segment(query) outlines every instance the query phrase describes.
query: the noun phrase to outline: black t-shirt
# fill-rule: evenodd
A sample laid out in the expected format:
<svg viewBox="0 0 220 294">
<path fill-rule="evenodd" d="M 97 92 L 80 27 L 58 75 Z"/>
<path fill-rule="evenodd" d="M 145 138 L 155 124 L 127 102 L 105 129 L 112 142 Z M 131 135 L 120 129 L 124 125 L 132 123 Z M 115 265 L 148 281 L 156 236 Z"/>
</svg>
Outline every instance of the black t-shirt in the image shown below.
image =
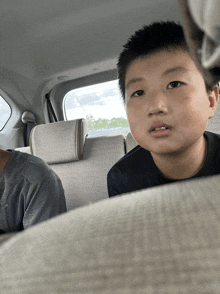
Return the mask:
<svg viewBox="0 0 220 294">
<path fill-rule="evenodd" d="M 123 157 L 112 167 L 108 173 L 107 178 L 108 191 L 109 197 L 115 196 L 121 194 L 138 190 L 171 183 L 173 182 L 187 180 L 185 179 L 178 180 L 166 178 L 160 171 L 157 167 L 150 152 L 143 148 L 138 145 L 129 152 Z M 190 179 L 207 176 L 218 174 L 220 173 L 220 135 L 205 131 L 204 135 L 208 143 L 207 146 L 208 146 L 207 157 L 203 166 L 197 174 L 190 178 Z"/>
</svg>

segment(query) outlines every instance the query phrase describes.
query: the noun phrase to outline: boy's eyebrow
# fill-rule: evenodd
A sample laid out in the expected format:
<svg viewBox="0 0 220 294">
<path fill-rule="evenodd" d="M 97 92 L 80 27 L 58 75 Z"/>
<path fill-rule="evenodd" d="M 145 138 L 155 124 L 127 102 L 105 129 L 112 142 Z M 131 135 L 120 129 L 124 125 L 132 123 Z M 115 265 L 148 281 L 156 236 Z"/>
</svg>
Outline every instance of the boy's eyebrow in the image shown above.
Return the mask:
<svg viewBox="0 0 220 294">
<path fill-rule="evenodd" d="M 140 82 L 144 80 L 144 79 L 140 77 L 138 78 L 134 78 L 130 80 L 127 84 L 125 88 L 126 88 L 126 89 L 130 87 L 130 85 L 136 83 L 136 82 Z"/>
<path fill-rule="evenodd" d="M 170 68 L 165 71 L 164 71 L 162 75 L 166 75 L 177 71 L 182 71 L 187 72 L 190 70 L 186 68 L 181 66 L 177 66 L 179 67 Z M 134 78 L 130 80 L 127 84 L 125 88 L 128 89 L 132 84 L 143 81 L 144 79 L 140 77 L 138 78 Z"/>
<path fill-rule="evenodd" d="M 164 71 L 162 75 L 166 75 L 170 73 L 172 73 L 176 71 L 182 71 L 187 72 L 190 70 L 186 68 L 181 66 L 179 66 L 177 67 L 172 68 L 165 70 L 167 71 Z"/>
</svg>

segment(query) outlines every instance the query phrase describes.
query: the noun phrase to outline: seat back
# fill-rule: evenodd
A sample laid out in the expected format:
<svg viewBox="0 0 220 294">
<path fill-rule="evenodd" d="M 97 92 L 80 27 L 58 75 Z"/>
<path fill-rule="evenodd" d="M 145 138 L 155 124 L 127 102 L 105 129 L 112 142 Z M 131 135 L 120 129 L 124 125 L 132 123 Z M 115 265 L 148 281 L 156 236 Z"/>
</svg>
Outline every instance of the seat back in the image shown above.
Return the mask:
<svg viewBox="0 0 220 294">
<path fill-rule="evenodd" d="M 61 179 L 65 193 L 67 208 L 69 210 L 92 203 L 101 199 L 108 198 L 107 183 L 107 174 L 110 169 L 121 157 L 125 155 L 124 136 L 86 138 L 87 132 L 86 122 L 83 118 L 79 120 L 60 122 L 43 125 L 39 125 L 34 128 L 31 134 L 31 148 L 34 155 L 39 157 L 46 161 Z"/>
<path fill-rule="evenodd" d="M 183 293 L 215 294 L 219 293 L 220 270 L 220 227 L 219 214 L 220 208 L 219 185 L 220 175 L 217 176 L 171 184 L 135 192 L 119 197 L 115 197 L 98 202 L 92 205 L 75 210 L 39 224 L 11 238 L 0 246 L 0 274 L 1 278 L 0 293 L 8 294 L 51 293 L 55 294 L 68 293 L 113 294 L 156 293 Z"/>
<path fill-rule="evenodd" d="M 213 118 L 209 119 L 206 130 L 210 132 L 211 132 L 215 133 L 220 134 L 220 103 L 219 101 Z"/>
<path fill-rule="evenodd" d="M 124 137 L 119 135 L 120 136 L 107 137 L 86 138 L 83 154 L 83 159 L 79 161 L 50 165 L 53 169 L 60 177 L 64 187 L 67 205 L 68 210 L 78 207 L 90 204 L 101 199 L 108 198 L 107 183 L 107 174 L 110 169 L 121 157 L 125 155 L 124 146 Z"/>
<path fill-rule="evenodd" d="M 24 152 L 25 153 L 32 154 L 30 148 L 30 146 L 25 146 L 27 147 L 19 147 L 14 149 L 17 151 Z"/>
<path fill-rule="evenodd" d="M 127 153 L 139 144 L 135 141 L 135 140 L 130 132 L 129 132 L 126 137 L 126 151 Z"/>
</svg>

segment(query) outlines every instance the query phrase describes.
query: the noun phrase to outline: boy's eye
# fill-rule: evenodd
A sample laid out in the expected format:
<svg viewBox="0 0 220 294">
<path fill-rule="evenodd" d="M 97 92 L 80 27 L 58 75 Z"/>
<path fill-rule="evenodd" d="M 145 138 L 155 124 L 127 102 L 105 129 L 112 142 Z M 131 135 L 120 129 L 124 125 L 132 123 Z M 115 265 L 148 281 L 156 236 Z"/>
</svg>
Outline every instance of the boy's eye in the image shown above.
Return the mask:
<svg viewBox="0 0 220 294">
<path fill-rule="evenodd" d="M 140 90 L 136 91 L 130 96 L 134 97 L 138 97 L 144 95 L 145 92 L 143 90 Z"/>
<path fill-rule="evenodd" d="M 170 89 L 172 89 L 180 86 L 181 84 L 182 86 L 182 83 L 178 81 L 174 81 L 170 83 L 169 83 L 167 88 Z"/>
</svg>

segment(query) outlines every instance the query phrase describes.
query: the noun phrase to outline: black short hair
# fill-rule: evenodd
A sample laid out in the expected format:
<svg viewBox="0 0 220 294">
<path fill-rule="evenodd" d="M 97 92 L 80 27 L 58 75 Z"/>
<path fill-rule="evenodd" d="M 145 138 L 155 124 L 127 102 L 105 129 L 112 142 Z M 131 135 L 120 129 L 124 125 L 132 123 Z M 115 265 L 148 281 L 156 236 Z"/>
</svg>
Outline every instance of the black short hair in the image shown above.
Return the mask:
<svg viewBox="0 0 220 294">
<path fill-rule="evenodd" d="M 165 22 L 155 22 L 147 26 L 143 26 L 143 28 L 137 31 L 132 35 L 124 46 L 123 50 L 119 56 L 117 65 L 118 69 L 119 86 L 124 101 L 125 103 L 125 79 L 126 73 L 130 64 L 135 60 L 141 57 L 145 57 L 152 53 L 157 52 L 164 50 L 175 49 L 181 49 L 189 52 L 189 49 L 185 39 L 183 29 L 181 25 L 172 21 Z M 208 91 L 212 90 L 212 88 L 206 85 L 206 90 Z"/>
</svg>

